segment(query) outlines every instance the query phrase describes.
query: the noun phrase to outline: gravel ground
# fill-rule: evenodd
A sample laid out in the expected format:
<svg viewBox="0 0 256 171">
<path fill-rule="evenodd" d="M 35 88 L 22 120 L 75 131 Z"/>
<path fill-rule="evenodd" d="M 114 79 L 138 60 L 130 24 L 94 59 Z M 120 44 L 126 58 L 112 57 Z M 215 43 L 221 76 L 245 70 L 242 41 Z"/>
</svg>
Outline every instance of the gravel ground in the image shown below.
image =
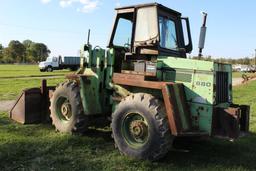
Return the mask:
<svg viewBox="0 0 256 171">
<path fill-rule="evenodd" d="M 242 84 L 243 79 L 241 78 L 233 78 L 232 81 L 232 85 L 235 86 Z"/>
</svg>

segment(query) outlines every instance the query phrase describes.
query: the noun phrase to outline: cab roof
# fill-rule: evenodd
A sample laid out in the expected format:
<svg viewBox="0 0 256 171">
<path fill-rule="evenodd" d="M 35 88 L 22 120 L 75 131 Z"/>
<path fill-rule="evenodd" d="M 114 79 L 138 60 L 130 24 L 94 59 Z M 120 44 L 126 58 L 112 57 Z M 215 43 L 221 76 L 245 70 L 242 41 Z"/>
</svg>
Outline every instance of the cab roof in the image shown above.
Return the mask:
<svg viewBox="0 0 256 171">
<path fill-rule="evenodd" d="M 130 9 L 134 9 L 143 7 L 156 6 L 161 9 L 165 11 L 172 12 L 170 13 L 175 13 L 176 15 L 180 15 L 181 17 L 181 13 L 172 9 L 169 8 L 161 4 L 154 2 L 156 3 L 150 3 L 142 4 L 127 6 L 115 8 L 115 10 L 119 11 L 118 10 Z"/>
</svg>

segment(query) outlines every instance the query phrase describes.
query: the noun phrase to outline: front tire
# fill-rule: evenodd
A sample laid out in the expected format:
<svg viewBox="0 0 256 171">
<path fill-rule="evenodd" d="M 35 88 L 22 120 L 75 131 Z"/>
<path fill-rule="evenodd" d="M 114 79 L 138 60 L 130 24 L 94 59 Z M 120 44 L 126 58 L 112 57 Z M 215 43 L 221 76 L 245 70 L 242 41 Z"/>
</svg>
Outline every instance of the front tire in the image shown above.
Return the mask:
<svg viewBox="0 0 256 171">
<path fill-rule="evenodd" d="M 46 70 L 48 72 L 53 72 L 53 68 L 50 66 L 48 66 Z"/>
<path fill-rule="evenodd" d="M 115 143 L 120 152 L 126 155 L 136 158 L 140 159 L 153 160 L 157 160 L 164 156 L 168 152 L 172 145 L 173 138 L 169 129 L 168 121 L 166 115 L 164 108 L 164 105 L 160 103 L 157 99 L 152 96 L 148 94 L 141 93 L 137 93 L 127 97 L 119 103 L 115 111 L 112 116 L 112 122 L 111 126 Z"/>
<path fill-rule="evenodd" d="M 57 130 L 64 133 L 84 133 L 87 129 L 87 123 L 88 125 L 87 117 L 84 115 L 83 110 L 80 94 L 79 88 L 75 82 L 66 82 L 61 84 L 60 84 L 54 92 L 53 96 L 51 99 L 51 106 L 50 106 L 52 122 L 56 129 Z"/>
</svg>

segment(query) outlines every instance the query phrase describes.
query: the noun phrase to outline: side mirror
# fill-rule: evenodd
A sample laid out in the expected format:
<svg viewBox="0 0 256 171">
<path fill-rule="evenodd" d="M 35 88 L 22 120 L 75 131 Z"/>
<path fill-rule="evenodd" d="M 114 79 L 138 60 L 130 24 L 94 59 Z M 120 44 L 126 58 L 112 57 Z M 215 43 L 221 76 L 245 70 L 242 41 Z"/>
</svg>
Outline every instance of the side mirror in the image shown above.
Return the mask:
<svg viewBox="0 0 256 171">
<path fill-rule="evenodd" d="M 187 34 L 187 38 L 188 42 L 185 46 L 186 53 L 190 53 L 191 52 L 193 48 L 191 35 L 190 26 L 189 19 L 187 17 L 181 18 L 181 19 L 185 21 Z M 184 26 L 183 27 L 184 29 Z"/>
</svg>

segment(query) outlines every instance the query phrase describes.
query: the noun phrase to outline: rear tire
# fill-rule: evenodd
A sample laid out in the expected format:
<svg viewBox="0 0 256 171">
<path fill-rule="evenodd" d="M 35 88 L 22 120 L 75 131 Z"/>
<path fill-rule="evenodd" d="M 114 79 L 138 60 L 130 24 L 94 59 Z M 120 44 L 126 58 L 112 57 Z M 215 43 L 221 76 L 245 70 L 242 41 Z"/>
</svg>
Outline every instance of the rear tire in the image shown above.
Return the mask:
<svg viewBox="0 0 256 171">
<path fill-rule="evenodd" d="M 157 160 L 164 156 L 168 152 L 172 145 L 173 138 L 169 129 L 169 126 L 165 111 L 164 105 L 160 103 L 157 99 L 152 96 L 148 94 L 141 93 L 137 93 L 127 97 L 119 103 L 115 111 L 112 116 L 112 122 L 111 126 L 115 143 L 120 152 L 126 155 L 136 158 L 140 159 L 153 160 Z"/>
<path fill-rule="evenodd" d="M 53 96 L 51 99 L 51 106 L 50 106 L 52 122 L 56 129 L 57 130 L 64 133 L 83 133 L 87 130 L 87 126 L 88 122 L 86 115 L 84 115 L 83 110 L 80 94 L 79 88 L 76 83 L 72 82 L 67 82 L 60 84 L 54 92 Z"/>
</svg>

